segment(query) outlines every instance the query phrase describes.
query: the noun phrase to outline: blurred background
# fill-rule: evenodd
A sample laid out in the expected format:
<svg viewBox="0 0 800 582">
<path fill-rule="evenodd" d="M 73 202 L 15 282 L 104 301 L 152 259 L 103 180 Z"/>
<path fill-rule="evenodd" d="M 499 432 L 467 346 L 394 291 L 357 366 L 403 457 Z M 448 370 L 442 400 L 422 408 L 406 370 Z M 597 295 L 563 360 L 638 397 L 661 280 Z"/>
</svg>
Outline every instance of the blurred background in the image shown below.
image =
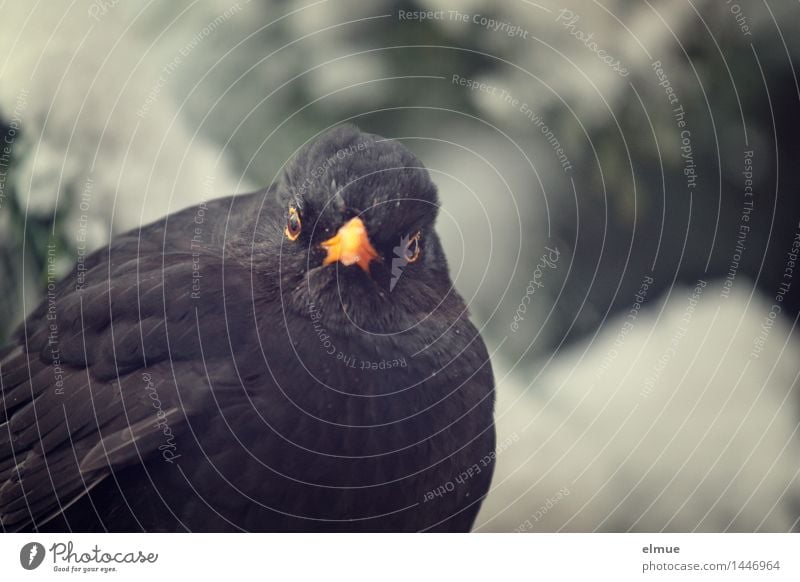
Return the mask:
<svg viewBox="0 0 800 582">
<path fill-rule="evenodd" d="M 476 524 L 477 531 L 787 531 L 800 529 L 800 473 L 797 316 L 800 291 L 799 102 L 800 6 L 788 0 L 745 3 L 740 0 L 574 1 L 565 6 L 552 1 L 424 0 L 231 1 L 123 3 L 116 0 L 76 1 L 67 4 L 3 3 L 0 18 L 0 345 L 41 298 L 47 284 L 114 235 L 205 199 L 267 186 L 298 147 L 324 129 L 346 121 L 407 144 L 430 169 L 443 199 L 438 226 L 455 280 L 493 356 L 498 392 L 497 423 L 501 447 L 494 484 Z"/>
</svg>

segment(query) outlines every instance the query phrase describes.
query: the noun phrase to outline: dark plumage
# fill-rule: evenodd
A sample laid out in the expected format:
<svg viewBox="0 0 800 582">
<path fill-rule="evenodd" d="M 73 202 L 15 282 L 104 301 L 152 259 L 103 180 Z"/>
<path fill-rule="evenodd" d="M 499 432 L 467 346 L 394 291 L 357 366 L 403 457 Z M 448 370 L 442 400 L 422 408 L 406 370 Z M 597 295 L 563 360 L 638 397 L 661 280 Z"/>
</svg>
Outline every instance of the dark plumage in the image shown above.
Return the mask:
<svg viewBox="0 0 800 582">
<path fill-rule="evenodd" d="M 469 530 L 490 482 L 494 447 L 492 371 L 486 349 L 450 279 L 441 245 L 433 229 L 438 204 L 436 190 L 422 164 L 403 145 L 343 125 L 303 148 L 271 188 L 190 208 L 116 238 L 58 284 L 15 334 L 14 344 L 0 351 L 0 519 L 5 530 L 218 531 L 370 531 Z"/>
</svg>

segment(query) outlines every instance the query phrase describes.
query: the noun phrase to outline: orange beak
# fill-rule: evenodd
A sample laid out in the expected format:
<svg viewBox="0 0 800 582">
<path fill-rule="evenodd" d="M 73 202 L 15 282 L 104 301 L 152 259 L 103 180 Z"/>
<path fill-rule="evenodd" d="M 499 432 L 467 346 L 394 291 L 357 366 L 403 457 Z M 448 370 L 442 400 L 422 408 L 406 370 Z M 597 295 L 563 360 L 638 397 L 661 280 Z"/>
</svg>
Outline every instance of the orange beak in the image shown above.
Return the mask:
<svg viewBox="0 0 800 582">
<path fill-rule="evenodd" d="M 327 265 L 338 261 L 347 266 L 356 264 L 369 274 L 369 264 L 379 256 L 369 240 L 366 228 L 361 218 L 355 217 L 350 220 L 341 227 L 335 236 L 320 244 L 328 253 L 322 264 Z"/>
</svg>

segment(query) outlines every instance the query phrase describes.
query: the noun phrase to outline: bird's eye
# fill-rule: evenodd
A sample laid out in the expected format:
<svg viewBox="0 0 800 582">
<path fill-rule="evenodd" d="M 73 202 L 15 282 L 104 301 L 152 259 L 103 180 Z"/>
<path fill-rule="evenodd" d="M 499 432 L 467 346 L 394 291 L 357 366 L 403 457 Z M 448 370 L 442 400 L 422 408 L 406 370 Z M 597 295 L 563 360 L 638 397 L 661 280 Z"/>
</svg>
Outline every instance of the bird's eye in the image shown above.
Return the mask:
<svg viewBox="0 0 800 582">
<path fill-rule="evenodd" d="M 301 231 L 302 226 L 299 214 L 295 207 L 290 207 L 285 232 L 286 236 L 293 241 L 297 239 Z"/>
<path fill-rule="evenodd" d="M 421 233 L 417 232 L 408 242 L 405 249 L 404 254 L 405 259 L 408 263 L 412 263 L 416 261 L 419 257 L 421 252 L 421 245 L 420 243 Z"/>
</svg>

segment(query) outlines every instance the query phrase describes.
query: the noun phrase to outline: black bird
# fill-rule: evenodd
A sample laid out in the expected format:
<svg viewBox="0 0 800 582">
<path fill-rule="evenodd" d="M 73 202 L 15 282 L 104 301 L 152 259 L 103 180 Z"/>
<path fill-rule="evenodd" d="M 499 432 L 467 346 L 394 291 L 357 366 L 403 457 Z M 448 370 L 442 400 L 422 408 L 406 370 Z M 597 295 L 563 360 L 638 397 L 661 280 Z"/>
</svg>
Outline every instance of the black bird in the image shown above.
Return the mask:
<svg viewBox="0 0 800 582">
<path fill-rule="evenodd" d="M 346 126 L 335 128 L 302 148 L 269 189 L 200 204 L 113 239 L 110 245 L 81 260 L 65 279 L 48 287 L 47 296 L 15 334 L 13 344 L 0 351 L 0 520 L 5 531 L 469 531 L 490 485 L 494 459 L 493 378 L 487 350 L 451 280 L 434 224 L 438 208 L 437 191 L 422 163 L 402 144 Z"/>
</svg>

